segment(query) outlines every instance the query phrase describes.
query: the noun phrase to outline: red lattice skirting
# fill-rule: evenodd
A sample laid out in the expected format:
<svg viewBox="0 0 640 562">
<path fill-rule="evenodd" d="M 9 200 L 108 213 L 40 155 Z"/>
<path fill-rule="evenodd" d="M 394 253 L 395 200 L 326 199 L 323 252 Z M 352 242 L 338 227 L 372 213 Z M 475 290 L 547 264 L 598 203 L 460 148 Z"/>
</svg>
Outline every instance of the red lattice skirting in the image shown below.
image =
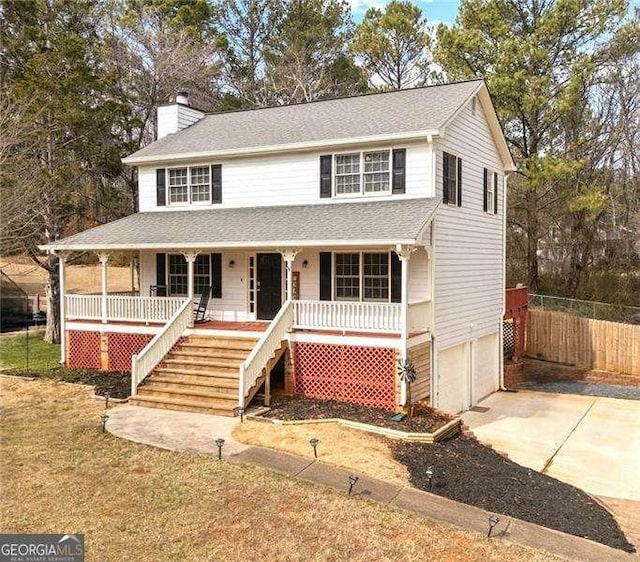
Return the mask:
<svg viewBox="0 0 640 562">
<path fill-rule="evenodd" d="M 131 372 L 131 360 L 132 356 L 138 354 L 148 343 L 154 336 L 146 334 L 132 334 L 108 333 L 107 337 L 108 355 L 108 369 L 112 371 Z"/>
<path fill-rule="evenodd" d="M 102 333 L 95 331 L 85 331 L 69 330 L 68 335 L 68 349 L 67 366 L 71 368 L 82 369 L 108 370 L 112 371 L 131 372 L 131 357 L 141 351 L 154 336 L 147 334 Z"/>
<path fill-rule="evenodd" d="M 379 348 L 310 343 L 295 343 L 293 347 L 295 371 L 295 394 L 318 399 L 331 399 L 390 410 L 395 409 L 395 372 L 396 350 L 391 348 Z"/>
<path fill-rule="evenodd" d="M 72 330 L 67 332 L 68 340 L 68 349 L 67 366 L 71 368 L 84 369 L 101 369 L 101 341 L 99 332 L 91 331 L 76 331 Z"/>
</svg>

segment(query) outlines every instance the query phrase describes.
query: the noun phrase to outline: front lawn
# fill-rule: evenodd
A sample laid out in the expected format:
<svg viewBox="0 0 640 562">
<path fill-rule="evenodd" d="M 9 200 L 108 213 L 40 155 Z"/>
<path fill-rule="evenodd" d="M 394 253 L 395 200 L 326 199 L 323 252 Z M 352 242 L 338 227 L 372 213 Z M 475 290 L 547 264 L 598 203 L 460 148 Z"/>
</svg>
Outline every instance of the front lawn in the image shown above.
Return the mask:
<svg viewBox="0 0 640 562">
<path fill-rule="evenodd" d="M 19 335 L 4 335 L 0 340 L 0 367 L 23 371 L 31 370 L 40 371 L 52 369 L 59 365 L 60 357 L 60 344 L 48 344 L 43 341 L 43 331 L 38 331 L 30 332 L 27 339 L 27 334 L 24 332 Z"/>
<path fill-rule="evenodd" d="M 432 560 L 524 562 L 560 561 L 558 557 L 460 530 L 335 491 L 259 469 L 222 462 L 211 456 L 176 453 L 125 441 L 99 430 L 99 417 L 103 412 L 103 403 L 92 400 L 88 389 L 46 380 L 27 381 L 0 377 L 2 420 L 0 427 L 0 478 L 4 495 L 0 507 L 0 528 L 6 533 L 85 533 L 88 562 L 133 560 L 144 562 L 220 560 L 231 561 L 261 560 L 296 561 L 302 560 L 353 561 L 392 560 Z"/>
</svg>

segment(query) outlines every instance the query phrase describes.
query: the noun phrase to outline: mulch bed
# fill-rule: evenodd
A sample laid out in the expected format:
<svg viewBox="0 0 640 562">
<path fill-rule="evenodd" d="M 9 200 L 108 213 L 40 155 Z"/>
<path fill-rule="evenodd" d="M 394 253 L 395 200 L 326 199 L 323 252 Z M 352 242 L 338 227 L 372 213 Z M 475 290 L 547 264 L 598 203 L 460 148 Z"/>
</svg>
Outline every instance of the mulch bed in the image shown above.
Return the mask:
<svg viewBox="0 0 640 562">
<path fill-rule="evenodd" d="M 464 503 L 531 522 L 543 526 L 588 539 L 632 553 L 635 549 L 626 539 L 612 515 L 583 491 L 513 462 L 468 436 L 460 436 L 444 442 L 433 444 L 402 442 L 394 442 L 390 444 L 395 458 L 409 469 L 411 483 L 416 487 Z M 433 472 L 432 487 L 427 482 L 426 471 L 430 466 Z"/>
<path fill-rule="evenodd" d="M 3 374 L 30 378 L 56 380 L 57 381 L 90 385 L 94 386 L 95 394 L 103 396 L 109 392 L 110 398 L 125 399 L 130 396 L 131 386 L 131 375 L 118 372 L 76 369 L 71 369 L 60 367 L 49 370 L 41 371 L 30 371 L 12 370 L 4 371 Z"/>
<path fill-rule="evenodd" d="M 400 421 L 393 421 L 389 418 L 394 413 L 382 409 L 370 408 L 348 403 L 331 400 L 318 400 L 303 398 L 296 398 L 280 397 L 273 400 L 269 411 L 263 414 L 263 417 L 272 418 L 288 421 L 299 420 L 324 419 L 339 418 L 402 431 L 419 433 L 436 431 L 454 418 L 449 415 L 420 404 L 416 405 L 413 417 Z"/>
</svg>

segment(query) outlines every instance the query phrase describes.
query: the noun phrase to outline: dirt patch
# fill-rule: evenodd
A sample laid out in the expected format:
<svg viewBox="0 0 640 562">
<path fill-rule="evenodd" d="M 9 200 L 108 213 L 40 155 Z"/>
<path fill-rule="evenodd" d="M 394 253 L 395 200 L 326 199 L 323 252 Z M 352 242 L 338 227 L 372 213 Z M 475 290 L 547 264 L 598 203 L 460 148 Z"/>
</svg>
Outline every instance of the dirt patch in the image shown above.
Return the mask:
<svg viewBox="0 0 640 562">
<path fill-rule="evenodd" d="M 409 469 L 411 483 L 418 488 L 458 501 L 598 542 L 628 552 L 633 552 L 634 548 L 627 540 L 615 520 L 608 511 L 583 491 L 511 461 L 470 437 L 460 437 L 436 444 L 398 442 L 390 444 L 395 458 Z M 426 472 L 430 467 L 433 473 L 431 488 Z"/>
<path fill-rule="evenodd" d="M 262 422 L 245 420 L 245 422 L 237 425 L 233 432 L 234 438 L 244 443 L 283 451 L 305 457 L 311 460 L 315 457 L 309 441 L 314 438 L 318 440 L 317 448 L 318 460 L 351 469 L 357 467 L 359 473 L 405 485 L 409 484 L 409 475 L 406 467 L 394 459 L 386 438 L 343 427 L 336 423 L 323 423 L 285 426 Z"/>
<path fill-rule="evenodd" d="M 104 396 L 108 393 L 111 398 L 121 399 L 125 399 L 129 397 L 131 388 L 131 378 L 130 374 L 107 371 L 84 370 L 76 369 L 69 369 L 60 367 L 55 369 L 34 371 L 14 370 L 8 370 L 3 372 L 3 374 L 28 378 L 43 379 L 94 386 L 95 393 L 100 396 Z"/>
<path fill-rule="evenodd" d="M 333 419 L 338 418 L 406 432 L 433 432 L 440 428 L 453 419 L 454 417 L 424 405 L 418 404 L 414 409 L 414 414 L 412 418 L 407 417 L 402 421 L 392 421 L 390 418 L 393 414 L 385 410 L 365 407 L 353 404 L 329 400 L 316 400 L 304 398 L 296 398 L 280 397 L 272 401 L 271 410 L 265 413 L 263 417 L 279 419 L 287 421 L 321 419 Z"/>
</svg>

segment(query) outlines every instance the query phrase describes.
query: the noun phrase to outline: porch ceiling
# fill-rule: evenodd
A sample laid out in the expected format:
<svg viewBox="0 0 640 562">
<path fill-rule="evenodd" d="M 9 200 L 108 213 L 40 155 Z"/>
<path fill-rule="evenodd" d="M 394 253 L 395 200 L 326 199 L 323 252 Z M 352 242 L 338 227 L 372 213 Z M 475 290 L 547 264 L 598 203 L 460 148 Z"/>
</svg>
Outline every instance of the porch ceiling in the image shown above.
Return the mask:
<svg viewBox="0 0 640 562">
<path fill-rule="evenodd" d="M 422 198 L 364 202 L 336 203 L 309 205 L 151 212 L 132 215 L 40 247 L 44 250 L 115 250 L 254 247 L 263 248 L 330 246 L 374 246 L 417 243 L 424 228 L 429 222 L 438 205 L 437 198 Z"/>
</svg>

